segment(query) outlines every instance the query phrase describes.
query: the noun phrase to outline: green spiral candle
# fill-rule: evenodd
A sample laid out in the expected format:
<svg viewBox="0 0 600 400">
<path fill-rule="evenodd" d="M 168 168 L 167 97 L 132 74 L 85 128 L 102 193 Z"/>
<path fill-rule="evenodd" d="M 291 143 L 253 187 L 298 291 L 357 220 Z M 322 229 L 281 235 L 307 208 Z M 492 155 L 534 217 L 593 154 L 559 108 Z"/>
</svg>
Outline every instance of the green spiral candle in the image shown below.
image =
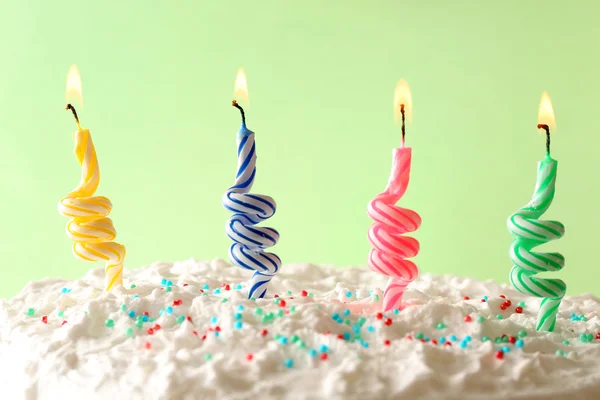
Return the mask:
<svg viewBox="0 0 600 400">
<path fill-rule="evenodd" d="M 514 238 L 509 251 L 510 258 L 514 265 L 510 274 L 510 281 L 515 288 L 522 293 L 543 298 L 538 315 L 537 331 L 554 331 L 558 309 L 566 291 L 566 283 L 559 279 L 550 279 L 535 277 L 537 273 L 558 271 L 563 268 L 565 260 L 561 254 L 536 252 L 531 249 L 537 246 L 562 237 L 564 233 L 564 225 L 557 221 L 545 221 L 539 219 L 549 207 L 554 197 L 557 168 L 557 161 L 550 157 L 550 131 L 549 124 L 539 123 L 538 128 L 546 130 L 546 157 L 538 163 L 538 168 L 536 186 L 531 201 L 508 218 L 507 227 Z M 542 103 L 546 99 L 549 105 L 545 108 L 553 109 L 546 94 L 542 96 Z M 542 104 L 540 104 L 540 114 L 542 109 Z M 551 115 L 553 121 L 553 111 Z"/>
</svg>

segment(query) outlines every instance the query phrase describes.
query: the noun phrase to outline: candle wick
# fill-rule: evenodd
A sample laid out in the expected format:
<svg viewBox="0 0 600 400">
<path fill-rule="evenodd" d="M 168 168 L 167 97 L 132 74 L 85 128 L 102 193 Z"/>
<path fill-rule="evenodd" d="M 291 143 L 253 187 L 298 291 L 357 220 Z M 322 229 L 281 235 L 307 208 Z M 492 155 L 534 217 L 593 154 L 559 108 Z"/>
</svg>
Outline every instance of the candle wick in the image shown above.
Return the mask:
<svg viewBox="0 0 600 400">
<path fill-rule="evenodd" d="M 537 127 L 539 129 L 544 129 L 546 133 L 546 151 L 547 155 L 550 155 L 550 130 L 548 125 L 544 124 L 538 124 Z"/>
<path fill-rule="evenodd" d="M 242 107 L 238 104 L 236 100 L 233 100 L 231 105 L 235 107 L 240 111 L 242 119 L 242 123 L 245 125 L 246 122 L 245 117 L 245 113 Z"/>
<path fill-rule="evenodd" d="M 82 129 L 81 128 L 80 124 L 76 110 L 72 104 L 67 104 L 67 107 L 66 105 L 65 110 L 71 110 L 73 114 L 77 124 L 78 128 Z"/>
<path fill-rule="evenodd" d="M 400 104 L 401 118 L 401 122 L 402 142 L 402 147 L 404 147 L 405 139 L 405 108 L 404 104 Z"/>
</svg>

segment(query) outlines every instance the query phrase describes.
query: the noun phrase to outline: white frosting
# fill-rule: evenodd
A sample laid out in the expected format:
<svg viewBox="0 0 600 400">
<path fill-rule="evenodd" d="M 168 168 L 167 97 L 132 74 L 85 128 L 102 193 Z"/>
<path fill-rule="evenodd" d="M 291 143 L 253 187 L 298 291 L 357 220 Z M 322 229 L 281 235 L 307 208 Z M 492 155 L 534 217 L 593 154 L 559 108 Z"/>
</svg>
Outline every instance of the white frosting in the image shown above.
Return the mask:
<svg viewBox="0 0 600 400">
<path fill-rule="evenodd" d="M 191 260 L 174 263 L 159 263 L 137 270 L 124 270 L 125 285 L 105 294 L 102 269 L 91 270 L 83 279 L 72 281 L 49 279 L 30 283 L 10 301 L 0 301 L 0 398 L 7 399 L 293 399 L 538 399 L 592 399 L 600 393 L 600 339 L 582 343 L 579 334 L 600 332 L 600 299 L 587 294 L 563 299 L 555 333 L 534 332 L 539 299 L 524 296 L 505 286 L 460 277 L 423 275 L 410 285 L 403 298 L 407 305 L 399 314 L 389 313 L 392 323 L 389 327 L 372 313 L 378 290 L 386 284 L 384 278 L 364 268 L 339 269 L 302 264 L 285 265 L 269 285 L 268 298 L 255 301 L 244 299 L 248 272 L 219 260 L 208 263 Z M 368 348 L 355 340 L 339 340 L 336 335 L 354 331 L 351 326 L 332 320 L 333 312 L 356 323 L 361 309 L 367 311 L 360 333 Z M 511 344 L 482 343 L 481 336 L 515 335 L 523 328 L 528 332 L 521 350 Z M 450 346 L 409 340 L 419 332 L 435 340 L 455 334 L 459 339 Z M 157 318 L 138 329 L 127 313 L 131 310 Z M 264 314 L 284 310 L 290 311 L 265 325 L 255 311 L 260 306 Z M 501 359 L 495 357 L 496 348 L 506 344 L 512 350 Z M 500 311 L 501 293 L 513 302 L 508 311 Z M 275 304 L 272 297 L 276 292 L 285 299 L 285 307 Z M 235 312 L 242 313 L 242 329 L 235 329 Z M 513 313 L 520 300 L 528 304 L 522 314 Z M 587 321 L 571 321 L 571 313 L 586 315 Z M 473 337 L 465 350 L 459 347 L 465 335 Z M 163 290 L 162 278 L 172 281 L 172 291 Z M 322 344 L 328 347 L 328 360 L 320 360 Z M 149 336 L 147 329 L 159 323 L 162 328 Z M 221 328 L 218 336 L 206 330 L 217 325 Z M 180 324 L 175 321 L 179 315 L 193 318 Z M 232 289 L 213 293 L 226 282 Z M 276 334 L 285 335 L 287 345 L 274 338 Z M 205 295 L 199 291 L 207 283 L 212 288 Z M 346 300 L 354 312 L 345 317 Z M 115 320 L 114 328 L 104 326 L 108 318 Z M 171 305 L 174 314 L 158 312 Z M 125 335 L 127 327 L 135 331 L 133 338 Z M 476 322 L 478 314 L 487 318 L 483 323 Z M 294 360 L 291 369 L 284 364 L 287 359 Z M 304 297 L 300 293 L 303 288 L 313 295 Z M 310 357 L 309 349 L 317 350 L 317 357 Z M 27 316 L 28 307 L 35 310 L 34 316 Z M 464 322 L 465 315 L 471 315 L 473 322 Z M 483 295 L 489 296 L 489 302 L 480 302 Z M 268 335 L 261 336 L 261 329 L 268 329 Z M 568 355 L 555 355 L 557 348 Z M 441 321 L 448 327 L 437 329 Z M 235 290 L 240 282 L 245 288 Z M 294 334 L 300 339 L 292 344 Z M 181 305 L 172 306 L 179 298 Z"/>
</svg>

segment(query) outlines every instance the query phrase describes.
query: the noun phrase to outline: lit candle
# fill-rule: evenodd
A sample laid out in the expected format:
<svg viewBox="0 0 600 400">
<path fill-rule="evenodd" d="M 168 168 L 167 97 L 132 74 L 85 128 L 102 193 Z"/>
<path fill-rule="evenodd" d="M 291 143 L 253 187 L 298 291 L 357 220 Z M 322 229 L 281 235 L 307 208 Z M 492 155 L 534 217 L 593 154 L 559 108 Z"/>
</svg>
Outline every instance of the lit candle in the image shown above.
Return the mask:
<svg viewBox="0 0 600 400">
<path fill-rule="evenodd" d="M 77 129 L 73 135 L 75 144 L 74 152 L 81 167 L 81 176 L 79 185 L 58 203 L 58 210 L 60 214 L 71 219 L 67 225 L 67 236 L 74 241 L 73 252 L 76 258 L 86 261 L 105 261 L 105 289 L 109 292 L 114 286 L 122 284 L 122 274 L 124 257 L 126 252 L 124 246 L 113 241 L 117 235 L 111 219 L 107 217 L 113 206 L 108 198 L 94 195 L 100 180 L 99 168 L 96 153 L 89 130 L 81 127 L 75 108 L 69 103 L 66 110 L 71 110 L 75 118 Z M 81 101 L 81 80 L 77 68 L 73 65 L 69 71 L 67 79 L 67 102 L 73 96 Z"/>
<path fill-rule="evenodd" d="M 403 235 L 419 228 L 421 221 L 420 216 L 414 211 L 396 206 L 396 202 L 402 197 L 407 189 L 409 181 L 412 149 L 405 146 L 405 121 L 407 116 L 410 123 L 412 112 L 412 99 L 408 84 L 402 79 L 396 87 L 394 102 L 394 111 L 396 118 L 401 117 L 402 140 L 400 148 L 393 149 L 392 169 L 387 186 L 384 192 L 376 196 L 368 205 L 368 215 L 374 222 L 368 232 L 368 237 L 373 249 L 369 252 L 368 263 L 371 269 L 390 278 L 384 291 L 383 300 L 383 311 L 388 311 L 394 309 L 400 309 L 401 299 L 405 289 L 409 283 L 415 280 L 418 275 L 418 269 L 415 263 L 406 259 L 416 256 L 419 251 L 419 243 L 416 239 Z"/>
<path fill-rule="evenodd" d="M 543 298 L 538 315 L 537 331 L 554 331 L 557 313 L 562 299 L 566 293 L 566 283 L 559 279 L 550 279 L 535 277 L 538 273 L 558 271 L 563 268 L 565 260 L 561 254 L 557 253 L 533 252 L 533 248 L 552 240 L 558 239 L 564 235 L 564 225 L 557 221 L 545 221 L 539 219 L 551 205 L 555 192 L 555 183 L 557 171 L 557 161 L 550 156 L 550 132 L 555 130 L 555 120 L 553 108 L 548 94 L 544 92 L 541 99 L 538 115 L 538 129 L 544 130 L 546 134 L 546 155 L 538 164 L 537 178 L 534 193 L 530 202 L 509 217 L 507 224 L 508 229 L 514 238 L 509 250 L 510 258 L 514 265 L 510 274 L 510 280 L 513 286 L 522 293 Z"/>
<path fill-rule="evenodd" d="M 268 196 L 249 193 L 255 179 L 256 167 L 255 134 L 246 127 L 245 113 L 242 107 L 238 104 L 237 99 L 248 99 L 247 86 L 244 70 L 239 69 L 236 79 L 233 106 L 239 109 L 242 119 L 242 123 L 237 135 L 237 143 L 238 165 L 235 183 L 224 195 L 222 201 L 223 207 L 234 213 L 226 223 L 226 233 L 233 242 L 229 251 L 229 259 L 233 264 L 246 269 L 255 271 L 249 285 L 248 298 L 261 298 L 265 296 L 268 284 L 281 266 L 281 260 L 277 255 L 263 251 L 275 245 L 279 239 L 279 233 L 274 229 L 255 225 L 273 216 L 276 210 L 276 202 Z"/>
</svg>

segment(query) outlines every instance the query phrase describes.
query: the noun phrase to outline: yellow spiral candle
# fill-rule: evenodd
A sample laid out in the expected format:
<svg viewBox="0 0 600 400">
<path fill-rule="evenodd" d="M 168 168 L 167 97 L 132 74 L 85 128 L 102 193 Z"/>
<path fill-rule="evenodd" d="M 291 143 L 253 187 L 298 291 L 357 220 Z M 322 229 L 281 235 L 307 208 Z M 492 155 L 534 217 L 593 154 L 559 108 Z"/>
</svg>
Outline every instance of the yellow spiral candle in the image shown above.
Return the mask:
<svg viewBox="0 0 600 400">
<path fill-rule="evenodd" d="M 122 278 L 123 264 L 126 251 L 124 246 L 114 241 L 116 234 L 112 221 L 108 216 L 112 208 L 112 204 L 108 198 L 101 196 L 93 196 L 100 182 L 99 166 L 95 150 L 89 130 L 81 128 L 75 108 L 69 104 L 67 108 L 73 112 L 77 123 L 77 130 L 74 134 L 75 149 L 74 150 L 77 160 L 81 166 L 81 177 L 79 185 L 58 203 L 58 210 L 60 214 L 70 219 L 67 225 L 67 236 L 74 241 L 73 250 L 75 257 L 85 261 L 105 261 L 105 288 L 107 292 L 115 286 L 122 284 Z"/>
</svg>

